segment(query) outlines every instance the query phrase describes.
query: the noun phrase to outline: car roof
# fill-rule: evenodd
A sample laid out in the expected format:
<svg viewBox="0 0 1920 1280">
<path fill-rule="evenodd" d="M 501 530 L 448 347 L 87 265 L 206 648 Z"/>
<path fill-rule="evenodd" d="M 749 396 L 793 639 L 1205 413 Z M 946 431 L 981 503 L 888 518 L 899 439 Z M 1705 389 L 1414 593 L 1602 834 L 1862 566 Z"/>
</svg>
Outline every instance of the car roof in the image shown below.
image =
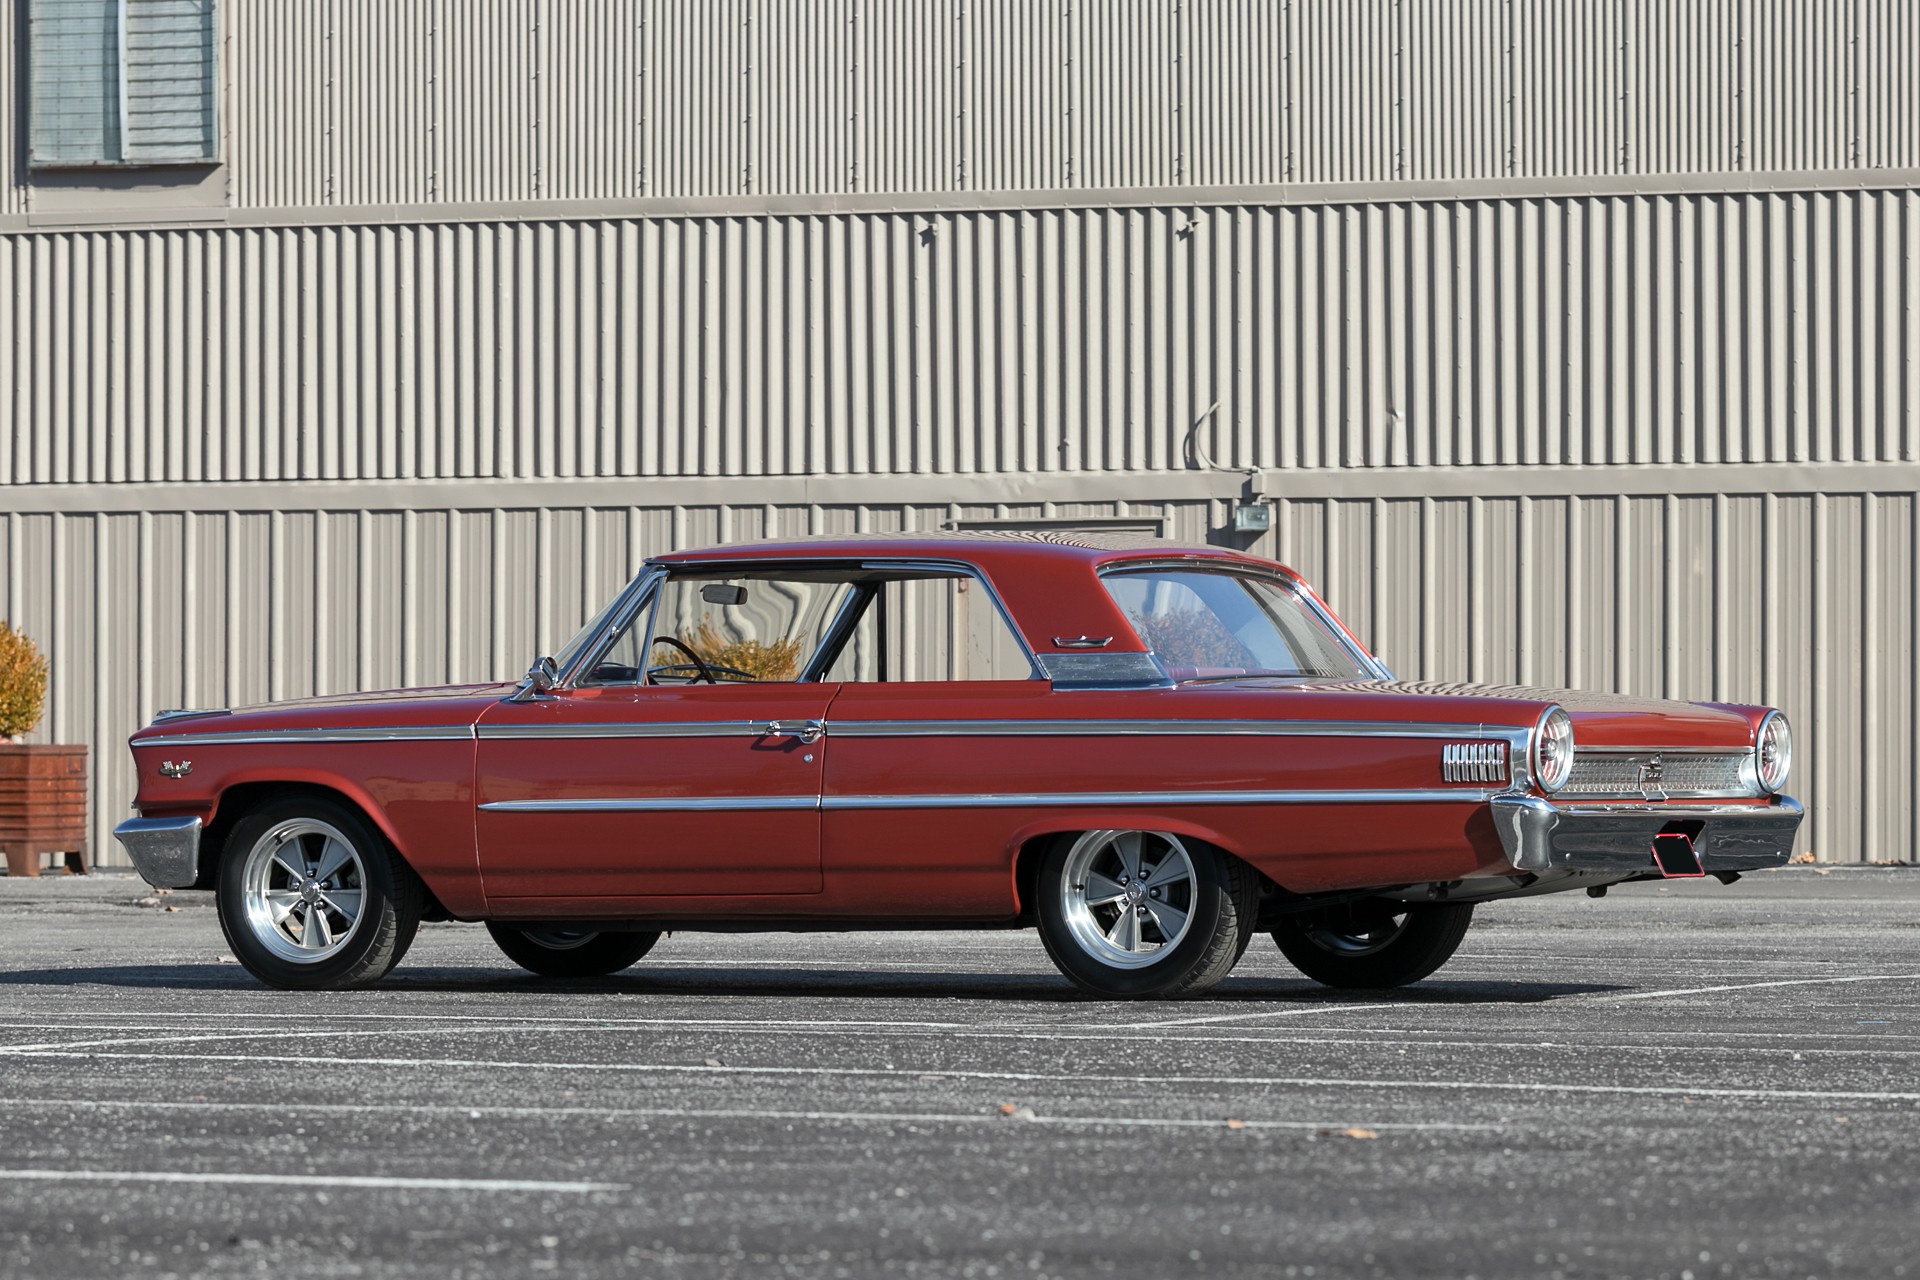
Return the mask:
<svg viewBox="0 0 1920 1280">
<path fill-rule="evenodd" d="M 1073 638 L 1112 637 L 1111 647 L 1101 646 L 1104 655 L 1143 651 L 1144 645 L 1096 574 L 1102 566 L 1131 561 L 1183 561 L 1220 567 L 1242 566 L 1299 578 L 1277 563 L 1227 549 L 1121 533 L 997 529 L 989 530 L 846 534 L 737 543 L 656 556 L 650 563 L 666 568 L 855 560 L 932 560 L 963 563 L 983 573 L 1004 605 L 1009 618 L 1036 655 L 1073 648 Z"/>
<path fill-rule="evenodd" d="M 1129 559 L 1191 559 L 1241 564 L 1298 575 L 1269 560 L 1220 547 L 1202 546 L 1136 534 L 1034 529 L 971 530 L 840 534 L 740 542 L 653 556 L 653 563 L 675 565 L 752 560 L 875 558 L 926 558 L 968 561 L 982 566 L 1013 562 L 1098 565 Z"/>
</svg>

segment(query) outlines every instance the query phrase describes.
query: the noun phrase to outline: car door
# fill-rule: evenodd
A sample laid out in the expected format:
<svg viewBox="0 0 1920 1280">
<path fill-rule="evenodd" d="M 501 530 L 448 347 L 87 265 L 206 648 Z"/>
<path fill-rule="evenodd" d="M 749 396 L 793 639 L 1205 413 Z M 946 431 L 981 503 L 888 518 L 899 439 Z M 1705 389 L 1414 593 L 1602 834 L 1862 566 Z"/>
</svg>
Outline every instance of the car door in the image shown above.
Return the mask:
<svg viewBox="0 0 1920 1280">
<path fill-rule="evenodd" d="M 813 739 L 835 687 L 819 683 L 584 688 L 546 701 L 499 703 L 477 727 L 476 831 L 483 888 L 493 909 L 512 899 L 531 909 L 542 899 L 558 913 L 615 898 L 637 899 L 697 895 L 729 898 L 816 893 L 821 885 L 819 806 L 825 743 Z"/>
<path fill-rule="evenodd" d="M 648 602 L 570 686 L 531 700 L 502 702 L 481 718 L 476 730 L 476 835 L 483 886 L 490 905 L 531 915 L 606 914 L 609 907 L 644 908 L 645 900 L 711 899 L 733 901 L 819 893 L 821 886 L 820 799 L 826 750 L 821 727 L 837 685 L 806 679 L 808 663 L 848 593 L 845 583 L 689 570 L 664 577 Z"/>
</svg>

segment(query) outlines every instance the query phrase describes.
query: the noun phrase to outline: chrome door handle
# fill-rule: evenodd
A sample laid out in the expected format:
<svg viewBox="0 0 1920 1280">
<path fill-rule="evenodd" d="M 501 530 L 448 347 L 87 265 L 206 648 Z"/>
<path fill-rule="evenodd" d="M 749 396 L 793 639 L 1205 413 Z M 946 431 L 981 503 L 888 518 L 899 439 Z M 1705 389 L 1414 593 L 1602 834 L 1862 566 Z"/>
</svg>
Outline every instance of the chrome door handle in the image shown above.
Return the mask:
<svg viewBox="0 0 1920 1280">
<path fill-rule="evenodd" d="M 791 722 L 771 721 L 766 724 L 763 736 L 772 737 L 790 737 L 796 739 L 803 744 L 812 744 L 824 735 L 825 727 L 820 721 L 811 720 L 802 722 Z"/>
</svg>

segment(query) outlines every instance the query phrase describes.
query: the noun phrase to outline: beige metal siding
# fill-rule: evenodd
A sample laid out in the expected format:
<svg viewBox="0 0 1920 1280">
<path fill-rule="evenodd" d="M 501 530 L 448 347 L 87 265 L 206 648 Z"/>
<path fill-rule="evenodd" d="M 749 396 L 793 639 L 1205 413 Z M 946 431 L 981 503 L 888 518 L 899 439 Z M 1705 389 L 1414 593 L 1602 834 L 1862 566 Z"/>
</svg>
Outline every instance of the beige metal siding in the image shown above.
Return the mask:
<svg viewBox="0 0 1920 1280">
<path fill-rule="evenodd" d="M 245 208 L 697 196 L 979 191 L 1892 168 L 1920 166 L 1920 15 L 1907 0 L 1631 0 L 1591 5 L 1552 0 L 1353 0 L 1349 3 L 1014 0 L 477 0 L 233 0 L 227 7 L 231 200 Z M 8 142 L 14 101 L 0 112 Z"/>
<path fill-rule="evenodd" d="M 1920 192 L 1900 192 L 1133 210 L 82 233 L 0 237 L 0 483 L 317 479 L 1139 471 L 1182 467 L 1187 429 L 1218 401 L 1199 438 L 1217 464 L 1291 468 L 1920 460 Z"/>
<path fill-rule="evenodd" d="M 22 208 L 22 188 L 19 183 L 22 158 L 16 155 L 25 93 L 17 44 L 16 21 L 20 6 L 16 4 L 0 4 L 0 83 L 5 86 L 0 91 L 0 215 L 14 215 Z"/>
<path fill-rule="evenodd" d="M 1777 703 L 1794 717 L 1801 736 L 1795 791 L 1814 803 L 1803 845 L 1832 860 L 1915 856 L 1915 657 L 1916 493 L 1864 490 L 1823 494 L 1361 499 L 1286 498 L 1279 503 L 1275 532 L 1259 546 L 1300 567 L 1403 677 L 1577 686 L 1655 696 Z M 1202 542 L 1227 521 L 1224 503 L 666 507 L 354 510 L 345 492 L 339 509 L 13 515 L 0 520 L 0 608 L 47 647 L 55 678 L 43 739 L 92 742 L 97 753 L 94 830 L 101 847 L 133 791 L 123 738 L 161 707 L 234 704 L 362 688 L 513 677 L 535 652 L 555 648 L 650 552 L 767 535 L 938 527 L 949 519 L 1157 516 L 1176 538 Z"/>
</svg>

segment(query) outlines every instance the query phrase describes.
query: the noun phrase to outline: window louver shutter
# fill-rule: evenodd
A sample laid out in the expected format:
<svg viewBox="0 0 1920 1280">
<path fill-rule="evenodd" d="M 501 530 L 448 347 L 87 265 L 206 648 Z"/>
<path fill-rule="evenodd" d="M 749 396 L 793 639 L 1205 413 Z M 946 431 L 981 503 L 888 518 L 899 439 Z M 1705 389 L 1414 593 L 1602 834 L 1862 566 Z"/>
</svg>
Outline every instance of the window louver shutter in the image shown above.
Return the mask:
<svg viewBox="0 0 1920 1280">
<path fill-rule="evenodd" d="M 125 0 L 123 158 L 130 163 L 178 163 L 215 159 L 214 0 Z"/>
<path fill-rule="evenodd" d="M 120 0 L 30 0 L 30 41 L 29 156 L 34 166 L 87 165 L 115 162 L 121 151 L 118 79 L 120 24 Z"/>
<path fill-rule="evenodd" d="M 30 163 L 36 167 L 210 163 L 217 160 L 216 0 L 30 0 Z"/>
</svg>

